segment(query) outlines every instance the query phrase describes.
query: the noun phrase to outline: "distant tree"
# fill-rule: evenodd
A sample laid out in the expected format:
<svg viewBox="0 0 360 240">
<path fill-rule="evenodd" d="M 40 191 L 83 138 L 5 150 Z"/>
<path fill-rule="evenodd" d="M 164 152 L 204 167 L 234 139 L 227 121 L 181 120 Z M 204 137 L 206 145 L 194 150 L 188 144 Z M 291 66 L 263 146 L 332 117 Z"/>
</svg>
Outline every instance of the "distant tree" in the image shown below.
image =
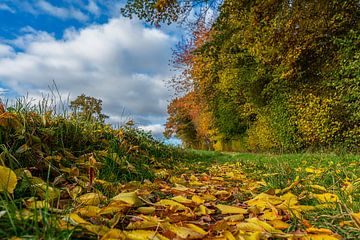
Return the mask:
<svg viewBox="0 0 360 240">
<path fill-rule="evenodd" d="M 82 95 L 78 96 L 75 100 L 70 102 L 70 107 L 74 114 L 84 120 L 89 121 L 97 121 L 103 123 L 108 117 L 108 116 L 102 113 L 102 100 L 82 94 Z"/>
</svg>

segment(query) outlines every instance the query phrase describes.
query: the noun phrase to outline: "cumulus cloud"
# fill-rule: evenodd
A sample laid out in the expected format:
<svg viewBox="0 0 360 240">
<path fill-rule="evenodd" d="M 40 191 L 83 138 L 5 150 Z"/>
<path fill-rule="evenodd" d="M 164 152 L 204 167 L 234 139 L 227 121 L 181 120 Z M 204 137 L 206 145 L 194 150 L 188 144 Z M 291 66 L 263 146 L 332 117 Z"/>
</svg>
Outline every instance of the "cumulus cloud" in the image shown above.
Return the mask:
<svg viewBox="0 0 360 240">
<path fill-rule="evenodd" d="M 13 56 L 15 54 L 13 48 L 10 46 L 4 44 L 0 44 L 0 58 L 9 57 Z"/>
<path fill-rule="evenodd" d="M 151 124 L 153 125 L 148 125 L 144 126 L 144 125 L 139 126 L 139 128 L 145 131 L 150 132 L 155 136 L 159 138 L 163 137 L 162 136 L 162 134 L 164 130 L 164 126 L 160 124 Z"/>
<path fill-rule="evenodd" d="M 15 13 L 15 10 L 10 7 L 6 4 L 2 3 L 0 3 L 0 11 L 7 11 L 13 13 Z"/>
<path fill-rule="evenodd" d="M 28 28 L 26 34 L 11 42 L 7 42 L 8 46 L 3 44 L 3 51 L 0 47 L 0 78 L 7 86 L 21 95 L 31 92 L 35 97 L 46 91 L 54 79 L 62 93 L 70 93 L 73 98 L 82 93 L 102 99 L 104 110 L 113 120 L 120 119 L 124 114 L 125 108 L 126 116 L 130 115 L 142 125 L 163 122 L 166 117 L 166 107 L 170 94 L 164 83 L 171 75 L 169 70 L 168 61 L 171 55 L 171 47 L 176 42 L 175 38 L 157 29 L 146 28 L 140 23 L 126 19 L 115 18 L 102 25 L 93 25 L 80 30 L 70 29 L 66 30 L 62 39 L 55 39 L 52 35 L 45 32 L 41 32 Z M 23 50 L 11 55 L 12 48 L 8 45 L 22 46 Z M 152 130 L 160 131 L 160 127 L 158 126 Z"/>
</svg>

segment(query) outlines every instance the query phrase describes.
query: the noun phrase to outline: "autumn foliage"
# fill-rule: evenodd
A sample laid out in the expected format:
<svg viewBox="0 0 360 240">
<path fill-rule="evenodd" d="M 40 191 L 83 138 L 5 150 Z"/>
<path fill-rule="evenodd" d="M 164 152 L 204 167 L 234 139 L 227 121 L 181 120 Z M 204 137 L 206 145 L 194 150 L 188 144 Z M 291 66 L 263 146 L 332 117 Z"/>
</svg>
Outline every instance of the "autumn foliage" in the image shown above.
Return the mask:
<svg viewBox="0 0 360 240">
<path fill-rule="evenodd" d="M 179 95 L 169 106 L 170 117 L 167 126 L 167 134 L 177 135 L 186 145 L 196 148 L 214 148 L 220 150 L 255 151 L 293 151 L 297 150 L 339 147 L 356 150 L 360 147 L 359 121 L 360 96 L 359 53 L 360 9 L 358 1 L 292 1 L 278 0 L 252 1 L 226 0 L 219 9 L 219 16 L 213 24 L 209 24 L 205 21 L 199 21 L 188 41 L 175 52 L 175 63 L 183 67 L 182 75 L 175 78 L 172 84 Z"/>
</svg>

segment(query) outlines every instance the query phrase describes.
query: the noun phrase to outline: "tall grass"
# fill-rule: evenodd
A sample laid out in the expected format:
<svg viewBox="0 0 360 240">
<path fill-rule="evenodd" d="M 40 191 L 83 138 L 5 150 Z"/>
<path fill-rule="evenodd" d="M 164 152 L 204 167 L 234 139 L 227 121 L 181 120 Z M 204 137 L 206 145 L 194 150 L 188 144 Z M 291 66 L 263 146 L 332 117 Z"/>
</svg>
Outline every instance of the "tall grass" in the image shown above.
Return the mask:
<svg viewBox="0 0 360 240">
<path fill-rule="evenodd" d="M 17 174 L 18 182 L 14 194 L 0 193 L 0 239 L 5 239 L 13 237 L 20 237 L 24 239 L 69 239 L 76 230 L 60 229 L 59 218 L 52 212 L 60 206 L 62 211 L 59 215 L 65 214 L 73 208 L 73 202 L 69 194 L 75 186 L 79 186 L 81 193 L 100 191 L 108 197 L 112 197 L 116 192 L 121 191 L 119 187 L 123 182 L 136 180 L 141 181 L 154 178 L 156 169 L 166 167 L 173 167 L 177 162 L 187 158 L 186 154 L 181 149 L 166 145 L 160 141 L 155 139 L 148 133 L 129 125 L 125 125 L 115 128 L 108 124 L 95 121 L 86 121 L 78 117 L 66 108 L 66 103 L 45 97 L 39 102 L 35 102 L 27 97 L 22 97 L 12 104 L 2 104 L 3 108 L 0 113 L 0 165 L 10 168 Z M 45 207 L 34 209 L 28 205 L 36 200 L 47 202 Z"/>
</svg>

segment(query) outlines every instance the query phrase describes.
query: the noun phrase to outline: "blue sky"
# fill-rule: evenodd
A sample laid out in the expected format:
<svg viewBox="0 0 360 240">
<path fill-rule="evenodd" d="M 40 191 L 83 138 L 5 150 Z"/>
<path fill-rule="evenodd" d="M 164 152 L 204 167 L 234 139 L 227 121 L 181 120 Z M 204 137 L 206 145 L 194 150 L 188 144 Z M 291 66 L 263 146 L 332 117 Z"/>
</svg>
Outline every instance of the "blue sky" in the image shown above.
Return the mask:
<svg viewBox="0 0 360 240">
<path fill-rule="evenodd" d="M 152 130 L 155 135 L 160 135 L 166 120 L 166 107 L 173 93 L 165 85 L 165 81 L 174 74 L 170 70 L 171 49 L 178 41 L 182 31 L 178 26 L 169 26 L 158 29 L 149 27 L 137 20 L 131 20 L 121 17 L 119 13 L 123 1 L 108 0 L 0 0 L 0 93 L 3 98 L 12 98 L 28 94 L 30 98 L 39 99 L 49 92 L 49 86 L 54 80 L 64 98 L 68 96 L 72 99 L 82 93 L 102 99 L 105 113 L 111 116 L 110 120 L 113 124 L 120 122 L 125 118 L 132 118 L 146 130 Z"/>
</svg>

